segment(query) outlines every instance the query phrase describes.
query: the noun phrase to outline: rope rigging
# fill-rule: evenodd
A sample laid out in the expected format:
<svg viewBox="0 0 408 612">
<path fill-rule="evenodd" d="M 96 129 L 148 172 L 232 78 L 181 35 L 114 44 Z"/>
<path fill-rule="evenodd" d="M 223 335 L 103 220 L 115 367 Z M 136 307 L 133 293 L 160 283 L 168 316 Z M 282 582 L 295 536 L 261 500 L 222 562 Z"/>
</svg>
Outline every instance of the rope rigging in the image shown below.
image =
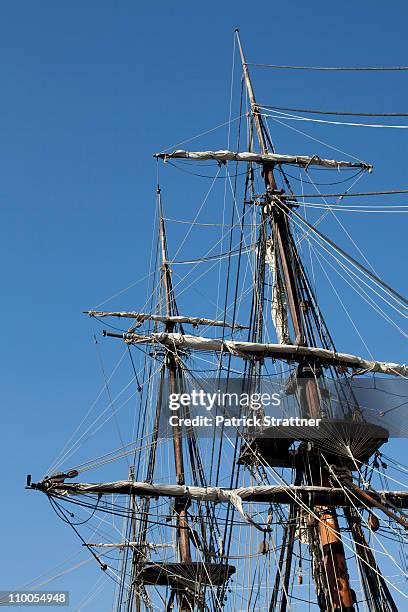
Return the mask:
<svg viewBox="0 0 408 612">
<path fill-rule="evenodd" d="M 393 125 L 389 124 L 375 124 L 340 121 L 337 121 L 325 119 L 320 119 L 298 115 L 292 115 L 279 111 L 275 111 L 276 115 L 272 115 L 267 113 L 263 113 L 263 116 L 274 120 L 278 118 L 282 118 L 286 121 L 302 121 L 334 125 L 355 127 L 359 127 L 393 129 L 408 129 L 408 125 L 396 124 Z"/>
<path fill-rule="evenodd" d="M 393 112 L 383 113 L 354 112 L 327 111 L 312 109 L 307 109 L 291 108 L 271 105 L 261 104 L 259 108 L 275 110 L 313 114 L 329 115 L 350 116 L 373 117 L 408 117 L 408 113 Z"/>
<path fill-rule="evenodd" d="M 277 69 L 309 70 L 314 71 L 408 71 L 408 66 L 394 66 L 372 67 L 368 66 L 364 67 L 330 67 L 314 66 L 280 65 L 269 64 L 251 63 L 246 63 L 247 66 L 261 67 L 265 67 Z"/>
</svg>

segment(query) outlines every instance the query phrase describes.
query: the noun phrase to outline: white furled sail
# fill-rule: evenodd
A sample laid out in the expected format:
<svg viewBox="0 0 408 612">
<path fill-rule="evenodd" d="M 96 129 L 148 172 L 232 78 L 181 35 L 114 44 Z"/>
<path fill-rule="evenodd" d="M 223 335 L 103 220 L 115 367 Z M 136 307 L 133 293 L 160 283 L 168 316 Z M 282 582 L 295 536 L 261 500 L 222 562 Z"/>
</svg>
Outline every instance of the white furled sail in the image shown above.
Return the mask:
<svg viewBox="0 0 408 612">
<path fill-rule="evenodd" d="M 107 312 L 103 311 L 90 310 L 84 312 L 92 317 L 99 318 L 107 317 L 130 318 L 135 319 L 138 323 L 142 323 L 146 321 L 154 321 L 164 323 L 182 324 L 187 323 L 192 324 L 194 328 L 200 325 L 207 326 L 214 326 L 227 327 L 235 329 L 247 329 L 247 327 L 238 323 L 231 323 L 227 321 L 216 320 L 200 317 L 195 317 L 179 315 L 168 316 L 130 311 L 111 311 Z"/>
<path fill-rule="evenodd" d="M 244 517 L 242 502 L 279 503 L 289 503 L 294 496 L 302 500 L 307 500 L 313 497 L 316 503 L 326 503 L 334 497 L 339 505 L 349 505 L 349 501 L 343 487 L 265 485 L 241 487 L 234 489 L 210 486 L 204 487 L 185 485 L 158 483 L 157 484 L 127 480 L 114 481 L 103 483 L 55 482 L 51 479 L 31 485 L 35 488 L 64 495 L 115 494 L 127 494 L 132 493 L 141 497 L 158 497 L 187 498 L 191 500 L 206 501 L 217 503 L 232 503 Z M 406 508 L 408 504 L 408 491 L 389 491 L 381 491 L 371 492 L 372 500 L 381 500 L 386 504 L 391 504 L 400 508 Z M 357 498 L 355 503 L 359 506 L 363 505 Z M 369 501 L 364 503 L 370 507 L 374 504 Z"/>
<path fill-rule="evenodd" d="M 271 313 L 277 336 L 278 342 L 281 344 L 291 344 L 289 332 L 287 307 L 284 290 L 283 289 L 278 266 L 276 249 L 275 249 L 272 235 L 267 243 L 265 259 L 271 271 L 273 280 Z"/>
<path fill-rule="evenodd" d="M 359 373 L 374 372 L 390 375 L 408 376 L 408 365 L 364 359 L 358 356 L 334 351 L 318 347 L 309 347 L 293 345 L 258 343 L 230 340 L 214 339 L 177 333 L 170 333 L 162 332 L 145 335 L 133 333 L 115 334 L 107 331 L 106 336 L 113 336 L 122 337 L 128 344 L 152 344 L 156 343 L 175 348 L 208 351 L 225 351 L 240 357 L 248 358 L 252 356 L 269 357 L 297 362 L 302 357 L 316 358 L 324 364 L 345 366 L 357 370 L 363 370 Z"/>
<path fill-rule="evenodd" d="M 311 156 L 278 154 L 274 153 L 261 154 L 250 152 L 235 152 L 227 150 L 209 151 L 193 151 L 178 150 L 168 153 L 156 153 L 154 157 L 166 160 L 169 159 L 190 159 L 198 161 L 205 161 L 212 160 L 220 162 L 235 161 L 278 164 L 283 164 L 296 165 L 306 167 L 315 165 L 335 169 L 355 167 L 364 169 L 372 173 L 373 165 L 363 162 L 352 162 L 341 160 L 324 159 L 316 155 Z"/>
</svg>

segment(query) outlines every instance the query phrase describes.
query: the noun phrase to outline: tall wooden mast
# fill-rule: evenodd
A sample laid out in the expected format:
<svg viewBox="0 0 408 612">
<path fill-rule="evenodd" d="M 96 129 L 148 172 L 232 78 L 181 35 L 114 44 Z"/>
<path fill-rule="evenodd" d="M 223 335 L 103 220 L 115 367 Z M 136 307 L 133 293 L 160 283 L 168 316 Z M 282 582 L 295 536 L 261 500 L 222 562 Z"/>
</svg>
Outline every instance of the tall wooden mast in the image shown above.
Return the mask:
<svg viewBox="0 0 408 612">
<path fill-rule="evenodd" d="M 335 508 L 331 507 L 316 507 L 315 512 L 319 517 L 317 531 L 325 567 L 326 585 L 332 608 L 336 610 L 354 610 L 352 589 L 351 591 L 344 550 L 340 534 L 340 530 Z M 290 246 L 292 242 L 287 216 L 280 210 L 273 209 L 273 195 L 278 192 L 274 174 L 274 164 L 266 161 L 263 165 L 263 173 L 267 194 L 272 197 L 271 221 L 284 277 L 284 282 L 293 330 L 297 344 L 306 345 L 306 335 L 301 314 L 300 302 L 297 289 L 296 276 L 297 271 L 294 269 Z M 263 122 L 255 96 L 248 67 L 243 50 L 238 30 L 236 30 L 237 41 L 242 63 L 244 77 L 262 155 L 269 153 Z M 309 412 L 311 416 L 319 416 L 320 412 L 318 395 L 314 378 L 310 378 L 306 385 L 306 399 Z M 311 484 L 325 486 L 329 485 L 327 472 L 321 470 L 319 464 L 315 463 L 311 471 Z M 289 536 L 289 548 L 286 559 L 285 576 L 286 582 L 290 574 L 291 552 L 293 545 L 293 537 Z M 281 611 L 285 610 L 287 602 L 285 587 L 281 607 Z"/>
<path fill-rule="evenodd" d="M 162 208 L 160 188 L 158 187 L 157 192 L 160 220 L 160 241 L 162 261 L 162 279 L 164 294 L 166 313 L 168 319 L 165 326 L 167 332 L 172 332 L 174 328 L 174 324 L 169 318 L 176 313 L 174 311 L 174 296 L 172 282 L 171 271 L 167 259 L 167 249 L 165 227 Z M 182 498 L 178 500 L 175 500 L 174 507 L 177 519 L 177 535 L 180 560 L 183 563 L 191 563 L 192 559 L 191 554 L 187 515 L 188 501 Z M 185 474 L 183 452 L 182 433 L 179 425 L 172 427 L 175 468 L 177 485 L 185 485 Z M 168 352 L 166 363 L 169 379 L 169 388 L 170 394 L 180 392 L 178 370 L 175 354 L 171 352 Z M 180 611 L 184 612 L 192 609 L 194 605 L 187 593 L 177 592 Z"/>
</svg>

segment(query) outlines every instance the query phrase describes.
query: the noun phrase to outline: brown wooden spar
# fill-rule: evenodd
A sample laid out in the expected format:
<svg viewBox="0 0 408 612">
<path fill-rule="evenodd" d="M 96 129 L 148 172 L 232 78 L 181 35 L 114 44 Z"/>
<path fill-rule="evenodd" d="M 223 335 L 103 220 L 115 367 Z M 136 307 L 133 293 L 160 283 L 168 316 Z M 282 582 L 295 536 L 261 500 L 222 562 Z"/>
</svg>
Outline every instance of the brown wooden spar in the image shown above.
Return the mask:
<svg viewBox="0 0 408 612">
<path fill-rule="evenodd" d="M 170 316 L 147 313 L 123 311 L 102 311 L 88 310 L 83 312 L 91 317 L 99 318 L 110 317 L 126 318 L 135 319 L 137 323 L 142 323 L 146 321 L 152 321 L 164 323 L 172 323 L 173 325 L 183 323 L 191 324 L 194 327 L 202 326 L 217 327 L 224 327 L 241 330 L 246 329 L 248 327 L 234 322 L 232 323 L 200 317 L 196 317 L 179 315 L 174 315 Z"/>
<path fill-rule="evenodd" d="M 345 610 L 354 610 L 353 596 L 349 581 L 345 556 L 340 534 L 340 530 L 335 508 L 331 507 L 316 507 L 316 512 L 319 516 L 318 529 L 321 550 L 326 574 L 323 578 L 326 584 L 328 598 L 332 609 Z M 292 251 L 290 231 L 287 217 L 279 211 L 273 209 L 273 199 L 270 208 L 272 226 L 278 247 L 285 282 L 285 286 L 294 333 L 297 338 L 297 343 L 302 345 L 306 343 L 306 332 L 301 315 L 298 291 Z M 246 86 L 256 127 L 261 153 L 265 155 L 269 153 L 263 123 L 255 97 L 247 64 L 243 51 L 238 30 L 236 34 L 242 62 Z M 311 378 L 307 384 L 307 399 L 310 415 L 319 416 L 320 412 L 315 379 Z M 277 187 L 274 175 L 274 162 L 264 162 L 263 171 L 267 193 L 272 196 L 277 193 Z M 311 484 L 328 485 L 328 475 L 324 475 L 322 483 L 320 466 L 317 462 L 311 469 Z M 287 590 L 284 590 L 280 611 L 286 610 L 287 603 Z M 286 572 L 290 571 L 291 554 L 288 549 L 287 556 Z M 320 606 L 326 607 L 328 603 Z"/>
<path fill-rule="evenodd" d="M 176 150 L 172 152 L 160 153 L 156 153 L 153 157 L 166 161 L 170 159 L 188 159 L 196 161 L 216 161 L 220 163 L 224 163 L 231 161 L 257 163 L 262 165 L 267 164 L 283 164 L 294 165 L 307 168 L 310 166 L 321 166 L 338 170 L 345 168 L 358 168 L 372 172 L 373 166 L 365 162 L 353 162 L 341 160 L 321 158 L 320 156 L 316 155 L 311 156 L 286 154 L 270 153 L 259 154 L 250 151 L 246 152 L 236 152 L 227 150 L 209 151 L 196 151 Z M 262 124 L 261 117 L 258 111 L 258 119 Z"/>
<path fill-rule="evenodd" d="M 174 484 L 155 484 L 130 480 L 123 480 L 99 483 L 69 482 L 55 481 L 51 478 L 37 483 L 31 483 L 29 488 L 40 490 L 50 495 L 62 496 L 67 494 L 72 496 L 89 495 L 134 495 L 138 497 L 157 498 L 161 497 L 174 498 L 187 498 L 192 501 L 201 500 L 216 503 L 236 503 L 238 498 L 244 502 L 283 504 L 289 504 L 295 498 L 301 502 L 310 503 L 316 505 L 331 504 L 344 507 L 359 507 L 377 508 L 385 513 L 396 509 L 400 511 L 408 508 L 408 491 L 390 491 L 386 490 L 372 492 L 364 499 L 360 489 L 355 496 L 347 487 L 334 486 L 294 485 L 261 485 L 231 489 L 211 486 L 203 487 L 187 484 L 182 485 Z M 392 519 L 396 520 L 396 513 L 392 512 Z M 408 527 L 405 520 L 404 527 Z"/>
<path fill-rule="evenodd" d="M 408 366 L 404 364 L 365 359 L 359 356 L 319 347 L 252 342 L 236 340 L 224 340 L 217 338 L 210 338 L 179 333 L 155 332 L 149 334 L 135 333 L 121 333 L 104 330 L 104 336 L 119 338 L 130 344 L 151 344 L 188 351 L 211 351 L 231 353 L 235 356 L 247 359 L 261 360 L 266 358 L 279 359 L 291 362 L 300 363 L 304 361 L 311 363 L 319 363 L 324 367 L 331 365 L 351 368 L 356 375 L 360 372 L 376 372 L 388 375 L 408 376 Z"/>
</svg>

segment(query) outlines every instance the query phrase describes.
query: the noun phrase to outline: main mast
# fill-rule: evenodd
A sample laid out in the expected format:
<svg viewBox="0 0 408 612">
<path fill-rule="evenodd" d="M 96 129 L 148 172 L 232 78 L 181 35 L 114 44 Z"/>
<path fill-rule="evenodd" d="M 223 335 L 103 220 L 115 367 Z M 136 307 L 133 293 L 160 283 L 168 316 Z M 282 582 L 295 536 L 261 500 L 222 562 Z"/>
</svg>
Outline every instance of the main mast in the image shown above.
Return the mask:
<svg viewBox="0 0 408 612">
<path fill-rule="evenodd" d="M 306 332 L 301 315 L 297 277 L 299 270 L 296 266 L 291 247 L 292 240 L 286 211 L 274 206 L 274 196 L 279 195 L 274 175 L 274 163 L 264 162 L 262 168 L 269 204 L 266 209 L 270 216 L 274 246 L 278 250 L 284 278 L 284 283 L 294 335 L 298 345 L 306 345 Z M 354 608 L 343 544 L 341 540 L 340 529 L 335 508 L 331 507 L 316 507 L 315 512 L 319 517 L 317 530 L 325 568 L 328 595 L 334 609 L 352 611 Z M 264 125 L 259 111 L 238 30 L 235 31 L 243 68 L 244 77 L 261 151 L 265 156 L 269 153 Z M 289 582 L 297 508 L 291 503 L 290 511 L 291 523 L 289 530 L 284 581 L 285 587 L 280 611 L 286 610 L 287 598 L 286 594 Z M 319 401 L 315 378 L 321 374 L 317 368 L 306 384 L 306 403 L 311 417 L 320 417 Z M 323 470 L 316 459 L 312 466 L 309 484 L 327 486 L 329 482 L 327 471 Z M 295 478 L 300 481 L 302 477 L 299 467 Z M 300 367 L 298 376 L 306 375 Z"/>
</svg>

